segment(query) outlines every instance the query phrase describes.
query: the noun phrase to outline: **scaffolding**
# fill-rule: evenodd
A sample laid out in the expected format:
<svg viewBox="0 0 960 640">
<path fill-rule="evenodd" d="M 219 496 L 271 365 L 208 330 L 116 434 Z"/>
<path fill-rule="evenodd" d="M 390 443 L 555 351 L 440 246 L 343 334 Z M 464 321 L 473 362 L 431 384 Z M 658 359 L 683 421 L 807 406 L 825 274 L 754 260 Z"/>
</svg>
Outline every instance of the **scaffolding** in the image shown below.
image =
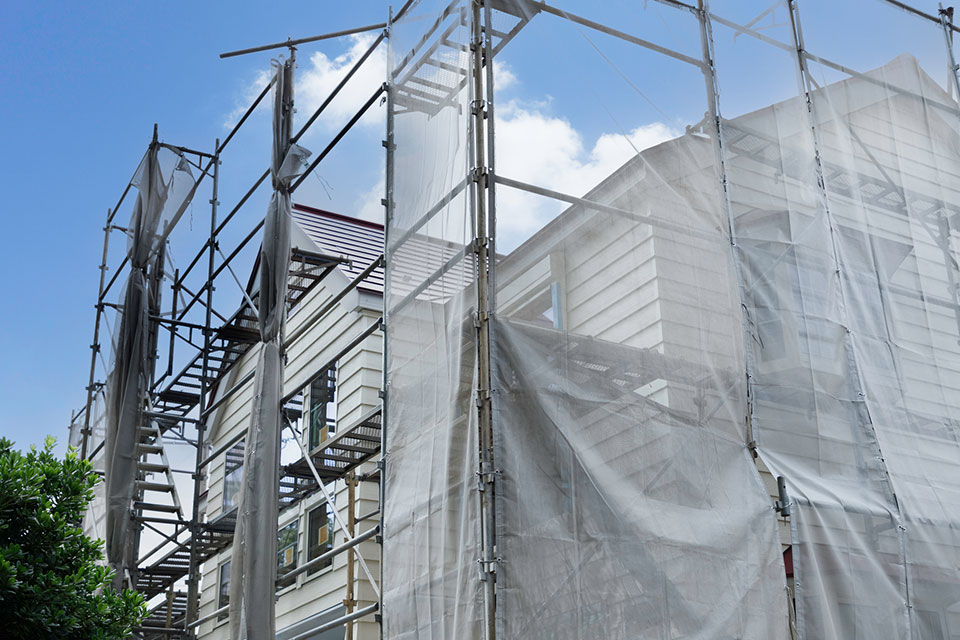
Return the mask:
<svg viewBox="0 0 960 640">
<path fill-rule="evenodd" d="M 929 338 L 940 399 L 916 401 L 917 364 L 902 333 L 910 303 L 921 308 L 928 329 L 948 316 L 960 332 L 960 275 L 955 252 L 960 205 L 960 159 L 950 145 L 960 137 L 960 71 L 954 54 L 952 8 L 933 15 L 896 0 L 857 1 L 856 14 L 909 22 L 917 49 L 936 41 L 948 82 L 934 83 L 925 64 L 901 58 L 875 65 L 835 59 L 818 31 L 833 18 L 819 0 L 779 0 L 743 11 L 675 0 L 586 8 L 528 0 L 409 0 L 382 23 L 230 52 L 221 57 L 288 49 L 290 54 L 229 133 L 208 152 L 162 142 L 155 129 L 144 160 L 106 217 L 86 404 L 71 420 L 71 442 L 111 481 L 88 515 L 88 529 L 106 531 L 117 583 L 144 593 L 150 614 L 135 633 L 144 640 L 198 637 L 202 628 L 230 616 L 235 637 L 275 634 L 274 603 L 291 585 L 338 557 L 347 557 L 341 609 L 288 627 L 287 639 L 306 640 L 339 629 L 352 640 L 359 621 L 374 622 L 381 638 L 763 638 L 892 637 L 945 638 L 960 633 L 960 579 L 950 470 L 924 468 L 930 452 L 905 453 L 911 438 L 938 441 L 944 459 L 960 452 L 960 406 L 950 400 L 948 375 L 959 355 Z M 616 91 L 666 133 L 644 143 L 620 124 L 616 107 L 559 113 L 550 124 L 610 116 L 633 151 L 599 173 L 583 160 L 567 178 L 588 181 L 569 187 L 512 163 L 496 131 L 530 115 L 515 102 L 496 112 L 498 73 L 537 50 L 557 67 L 575 41 L 599 63 L 570 72 L 589 75 L 595 92 Z M 290 198 L 376 104 L 385 103 L 383 247 L 369 263 L 293 245 L 249 260 L 259 238 L 277 240 L 268 215 L 242 235 L 235 222 L 266 182 Z M 221 218 L 221 160 L 230 142 L 274 89 L 276 113 L 291 114 L 294 51 L 310 43 L 367 32 L 378 34 L 297 132 L 278 126 L 273 163 Z M 342 362 L 383 341 L 380 401 L 305 445 L 314 390 L 333 386 Z M 281 576 L 277 572 L 276 514 L 317 496 L 333 506 L 338 482 L 347 496 L 345 514 L 333 507 L 329 547 Z M 310 161 L 298 143 L 375 54 L 387 58 L 387 77 Z M 200 614 L 203 567 L 234 546 L 236 531 L 263 556 L 234 570 L 230 603 Z M 285 359 L 307 339 L 321 343 L 296 376 L 271 400 L 253 356 L 272 339 Z M 168 245 L 186 209 L 209 189 L 209 233 L 184 270 L 173 265 Z M 244 469 L 241 507 L 208 518 L 205 500 L 212 467 L 225 460 Z M 141 174 L 152 168 L 178 201 L 158 207 L 155 229 L 144 234 L 117 223 L 129 195 L 139 190 L 134 217 L 152 201 Z M 146 318 L 127 414 L 114 408 L 123 329 L 134 315 Z M 278 414 L 213 444 L 210 430 L 246 393 Z M 320 330 L 358 289 L 381 289 L 384 305 L 332 339 Z M 118 294 L 124 272 L 144 279 L 143 313 Z M 279 334 L 266 338 L 264 312 L 271 291 L 283 292 Z M 242 523 L 245 491 L 267 507 L 258 534 Z M 635 82 L 633 73 L 659 65 L 680 91 Z M 298 446 L 291 462 L 251 441 L 280 446 L 281 430 Z M 908 152 L 897 131 L 919 126 L 927 148 Z M 365 483 L 377 485 L 376 506 L 361 514 L 357 492 Z M 132 443 L 126 467 L 111 461 L 124 426 Z M 115 268 L 107 263 L 116 231 L 131 244 Z M 177 470 L 165 444 L 187 445 L 190 468 Z M 291 252 L 275 288 L 266 283 L 272 258 Z M 776 59 L 749 79 L 738 56 Z M 941 183 L 912 175 L 912 164 L 934 163 Z M 893 132 L 888 145 L 868 118 L 886 117 Z M 199 174 L 186 191 L 173 189 L 175 172 Z M 619 297 L 597 312 L 596 289 Z M 526 228 L 512 221 L 524 207 L 535 212 Z M 114 309 L 116 336 L 104 339 Z"/>
</svg>

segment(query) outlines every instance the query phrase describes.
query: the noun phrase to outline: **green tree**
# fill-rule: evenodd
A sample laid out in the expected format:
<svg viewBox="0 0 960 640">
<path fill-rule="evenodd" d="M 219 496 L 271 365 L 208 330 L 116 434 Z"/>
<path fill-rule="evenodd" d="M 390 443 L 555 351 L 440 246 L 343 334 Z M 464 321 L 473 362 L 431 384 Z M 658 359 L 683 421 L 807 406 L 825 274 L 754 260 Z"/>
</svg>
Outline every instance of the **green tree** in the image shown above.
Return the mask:
<svg viewBox="0 0 960 640">
<path fill-rule="evenodd" d="M 54 439 L 48 437 L 42 450 L 35 447 L 24 453 L 13 449 L 13 442 L 0 437 L 0 613 L 0 638 L 91 640 L 113 640 L 127 637 L 132 627 L 140 623 L 147 610 L 142 595 L 130 590 L 116 592 L 109 586 L 113 571 L 101 564 L 103 543 L 83 535 L 81 524 L 84 511 L 93 497 L 93 488 L 99 480 L 90 462 L 82 459 L 72 449 L 62 460 L 53 454 Z"/>
</svg>

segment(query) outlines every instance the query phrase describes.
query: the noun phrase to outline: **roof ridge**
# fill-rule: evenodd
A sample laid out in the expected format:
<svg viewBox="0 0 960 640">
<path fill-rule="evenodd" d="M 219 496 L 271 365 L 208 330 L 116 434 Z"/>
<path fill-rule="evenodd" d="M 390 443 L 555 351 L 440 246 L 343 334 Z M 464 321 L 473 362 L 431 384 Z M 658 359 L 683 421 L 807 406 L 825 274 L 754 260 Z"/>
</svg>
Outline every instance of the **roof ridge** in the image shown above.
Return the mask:
<svg viewBox="0 0 960 640">
<path fill-rule="evenodd" d="M 384 226 L 378 223 L 366 220 L 324 210 L 299 203 L 293 203 L 293 209 L 306 213 L 314 214 L 318 216 L 364 226 L 382 231 L 384 230 Z"/>
</svg>

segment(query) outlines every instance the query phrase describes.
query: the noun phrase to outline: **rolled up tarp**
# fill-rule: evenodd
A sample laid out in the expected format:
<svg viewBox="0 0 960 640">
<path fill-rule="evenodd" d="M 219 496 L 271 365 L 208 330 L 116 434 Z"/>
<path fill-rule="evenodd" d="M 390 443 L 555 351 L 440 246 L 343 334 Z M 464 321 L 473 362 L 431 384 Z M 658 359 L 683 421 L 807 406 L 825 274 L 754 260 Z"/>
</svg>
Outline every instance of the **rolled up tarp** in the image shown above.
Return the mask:
<svg viewBox="0 0 960 640">
<path fill-rule="evenodd" d="M 274 191 L 267 208 L 260 256 L 258 314 L 261 343 L 256 372 L 251 420 L 247 431 L 243 474 L 232 554 L 232 578 L 230 588 L 231 618 L 231 637 L 235 639 L 273 638 L 275 634 L 274 598 L 276 577 L 277 521 L 279 482 L 282 380 L 281 337 L 284 318 L 290 248 L 290 183 L 301 171 L 309 151 L 290 143 L 293 106 L 293 59 L 277 64 L 274 88 L 273 143 L 271 174 Z M 247 553 L 247 549 L 255 549 L 256 553 Z"/>
<path fill-rule="evenodd" d="M 115 572 L 114 587 L 135 583 L 136 538 L 130 517 L 136 479 L 138 428 L 152 373 L 153 331 L 149 317 L 159 309 L 159 289 L 153 282 L 163 270 L 158 232 L 162 221 L 175 209 L 176 215 L 182 212 L 192 198 L 197 184 L 181 155 L 171 170 L 163 171 L 161 153 L 164 147 L 153 141 L 131 183 L 139 191 L 128 228 L 130 273 L 124 289 L 118 329 L 114 344 L 113 363 L 106 385 L 105 469 L 106 509 L 106 551 L 108 563 Z"/>
</svg>

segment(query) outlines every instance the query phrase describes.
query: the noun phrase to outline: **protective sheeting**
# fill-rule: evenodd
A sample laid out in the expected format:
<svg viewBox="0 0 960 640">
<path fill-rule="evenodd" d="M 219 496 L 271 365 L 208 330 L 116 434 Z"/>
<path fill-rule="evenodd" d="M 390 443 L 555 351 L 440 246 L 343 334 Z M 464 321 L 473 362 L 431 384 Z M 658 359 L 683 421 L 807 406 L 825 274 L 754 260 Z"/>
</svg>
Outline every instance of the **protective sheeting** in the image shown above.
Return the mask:
<svg viewBox="0 0 960 640">
<path fill-rule="evenodd" d="M 734 412 L 742 407 L 744 383 L 705 363 L 693 364 L 632 345 L 505 321 L 497 326 L 500 405 L 498 464 L 504 477 L 498 485 L 498 549 L 504 558 L 498 577 L 497 607 L 503 638 L 661 638 L 667 633 L 686 638 L 785 638 L 785 611 L 778 543 L 769 504 L 745 447 Z M 663 388 L 650 396 L 634 392 L 660 378 Z M 576 250 L 557 246 L 554 255 Z M 706 400 L 710 408 L 696 406 L 696 399 Z M 714 318 L 705 313 L 700 326 Z"/>
<path fill-rule="evenodd" d="M 279 480 L 281 416 L 283 369 L 281 350 L 282 329 L 285 318 L 290 252 L 290 183 L 301 173 L 308 151 L 290 143 L 293 113 L 294 64 L 293 59 L 278 63 L 274 83 L 273 140 L 271 175 L 274 190 L 265 216 L 263 239 L 259 259 L 259 294 L 257 298 L 259 327 L 261 342 L 256 371 L 251 419 L 247 432 L 242 481 L 232 553 L 231 607 L 230 628 L 232 638 L 273 638 L 275 634 L 275 598 Z"/>
<path fill-rule="evenodd" d="M 122 294 L 120 318 L 113 342 L 112 367 L 108 376 L 106 390 L 105 465 L 106 521 L 106 554 L 108 562 L 115 572 L 114 585 L 119 586 L 126 580 L 135 584 L 135 567 L 139 528 L 130 521 L 135 492 L 137 449 L 142 412 L 149 402 L 149 387 L 152 381 L 156 331 L 150 317 L 158 313 L 164 256 L 160 232 L 162 222 L 179 216 L 189 203 L 196 183 L 182 155 L 168 150 L 155 141 L 150 147 L 131 183 L 139 191 L 128 228 L 128 255 L 130 274 Z"/>
<path fill-rule="evenodd" d="M 279 412 L 282 378 L 282 363 L 278 345 L 275 341 L 262 344 L 258 359 L 250 424 L 246 440 L 252 445 L 246 447 L 236 526 L 232 550 L 231 566 L 243 569 L 231 579 L 231 638 L 273 637 L 275 629 L 274 594 L 276 590 L 276 551 L 271 552 L 271 546 L 276 546 L 276 515 L 278 506 L 280 453 L 279 448 L 280 419 Z"/>
<path fill-rule="evenodd" d="M 421 3 L 391 30 L 391 119 L 396 147 L 388 167 L 387 274 L 387 438 L 384 516 L 384 634 L 386 638 L 482 638 L 483 611 L 478 467 L 475 284 L 462 281 L 472 263 L 475 217 L 472 183 L 485 168 L 496 175 L 497 253 L 492 341 L 498 638 L 786 638 L 788 607 L 780 545 L 792 547 L 798 637 L 808 640 L 878 638 L 940 639 L 960 636 L 960 320 L 956 239 L 960 208 L 960 113 L 942 26 L 877 1 L 844 4 L 813 0 L 756 7 L 717 5 L 718 15 L 668 5 L 540 3 L 497 0 L 485 31 L 505 84 L 532 80 L 528 60 L 543 46 L 553 70 L 570 51 L 577 78 L 551 87 L 547 119 L 516 99 L 503 106 L 493 143 L 498 169 L 474 166 L 470 109 L 491 108 L 489 95 L 473 95 L 469 2 Z M 590 160 L 564 165 L 552 140 L 577 124 L 647 112 L 658 113 L 628 134 L 633 157 L 601 173 L 599 141 Z M 753 443 L 764 466 L 785 479 L 791 503 L 791 535 L 778 538 L 776 514 L 750 450 Z M 542 126 L 541 155 L 511 139 Z M 643 142 L 637 132 L 650 134 L 659 120 L 670 124 L 668 136 Z M 583 63 L 592 55 L 604 60 L 598 69 Z"/>
<path fill-rule="evenodd" d="M 746 383 L 742 320 L 717 158 L 716 128 L 691 121 L 686 133 L 655 145 L 637 137 L 625 163 L 590 185 L 590 166 L 578 166 L 556 190 L 585 199 L 552 215 L 547 209 L 517 245 L 512 201 L 517 190 L 498 184 L 497 225 L 513 248 L 496 262 L 497 308 L 493 348 L 497 485 L 497 637 L 576 639 L 745 638 L 770 640 L 787 638 L 785 578 L 773 509 L 748 448 Z M 673 78 L 676 89 L 706 110 L 705 73 L 692 64 L 591 32 L 583 47 L 564 10 L 586 13 L 574 3 L 561 3 L 561 15 L 533 14 L 519 2 L 511 9 L 531 22 L 504 50 L 504 63 L 511 63 L 510 48 L 552 41 L 572 42 L 601 98 L 595 102 L 561 94 L 555 110 L 577 123 L 576 108 L 590 109 L 598 120 L 637 64 Z M 696 51 L 701 38 L 697 16 L 679 12 L 669 24 L 675 48 Z M 501 132 L 515 132 L 509 111 L 496 121 L 495 149 L 509 147 Z M 524 168 L 497 154 L 498 176 L 514 180 Z M 613 27 L 655 19 L 654 11 L 619 6 L 631 15 Z M 657 103 L 671 115 L 687 112 L 685 102 Z M 623 96 L 639 112 L 643 96 Z M 588 193 L 567 191 L 585 183 Z"/>
<path fill-rule="evenodd" d="M 948 86 L 938 85 L 948 61 L 941 27 L 876 2 L 854 2 L 842 12 L 832 4 L 800 1 L 792 16 L 807 39 L 800 60 L 791 28 L 765 33 L 765 42 L 721 26 L 715 31 L 721 92 L 752 72 L 726 63 L 748 46 L 807 91 L 766 97 L 776 105 L 723 123 L 725 159 L 745 305 L 751 318 L 752 420 L 760 454 L 775 475 L 785 477 L 793 503 L 793 550 L 798 631 L 806 639 L 892 638 L 937 639 L 960 637 L 960 393 L 955 237 L 960 203 L 960 113 Z M 843 28 L 849 48 L 840 52 L 828 33 Z M 792 19 L 788 5 L 773 5 L 780 19 Z"/>
<path fill-rule="evenodd" d="M 463 18 L 470 2 L 443 3 L 424 1 L 395 24 L 389 32 L 392 76 L 391 114 L 395 145 L 392 208 L 387 225 L 387 289 L 385 298 L 387 369 L 385 495 L 384 499 L 383 626 L 384 638 L 478 638 L 482 627 L 481 585 L 478 579 L 479 537 L 477 483 L 477 414 L 471 390 L 475 387 L 474 293 L 467 286 L 474 272 L 471 244 L 474 236 L 465 184 L 468 175 L 469 59 L 458 47 L 469 43 L 470 31 Z M 423 65 L 418 59 L 441 35 L 451 44 L 445 48 L 445 67 Z M 452 88 L 437 100 L 423 98 L 421 81 Z M 432 29 L 430 42 L 422 42 L 426 29 Z"/>
</svg>

